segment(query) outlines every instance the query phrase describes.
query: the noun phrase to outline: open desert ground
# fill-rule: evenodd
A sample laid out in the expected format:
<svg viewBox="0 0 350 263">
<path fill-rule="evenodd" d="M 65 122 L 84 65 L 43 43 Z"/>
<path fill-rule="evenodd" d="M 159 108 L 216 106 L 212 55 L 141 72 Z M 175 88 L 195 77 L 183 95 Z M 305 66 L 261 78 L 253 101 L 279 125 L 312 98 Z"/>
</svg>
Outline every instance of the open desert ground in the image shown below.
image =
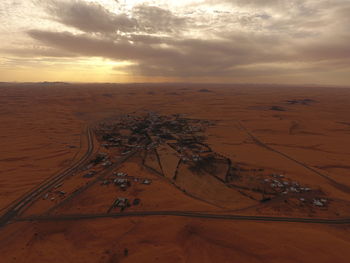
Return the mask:
<svg viewBox="0 0 350 263">
<path fill-rule="evenodd" d="M 58 83 L 18 84 L 2 83 L 0 88 L 0 262 L 236 262 L 350 262 L 350 88 L 234 85 L 168 84 L 74 84 Z M 127 205 L 119 205 L 120 198 L 126 198 Z M 169 131 L 178 129 L 180 123 L 182 131 L 173 133 Z M 119 174 L 127 184 L 116 180 Z"/>
</svg>

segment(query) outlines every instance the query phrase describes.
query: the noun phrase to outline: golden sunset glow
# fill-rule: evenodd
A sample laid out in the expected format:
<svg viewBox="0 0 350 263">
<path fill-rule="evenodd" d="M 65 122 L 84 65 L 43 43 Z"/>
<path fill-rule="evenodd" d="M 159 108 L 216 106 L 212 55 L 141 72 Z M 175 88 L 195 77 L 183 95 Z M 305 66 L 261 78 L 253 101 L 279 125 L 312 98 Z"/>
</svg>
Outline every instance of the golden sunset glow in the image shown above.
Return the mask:
<svg viewBox="0 0 350 263">
<path fill-rule="evenodd" d="M 161 1 L 127 0 L 30 0 L 26 1 L 6 0 L 0 2 L 0 31 L 2 39 L 0 46 L 0 81 L 45 81 L 60 80 L 64 81 L 119 82 L 148 81 L 211 82 L 281 83 L 302 84 L 306 83 L 344 85 L 349 84 L 349 24 L 350 1 L 338 0 L 331 3 L 325 0 L 289 1 L 272 0 L 266 1 L 221 0 Z"/>
</svg>

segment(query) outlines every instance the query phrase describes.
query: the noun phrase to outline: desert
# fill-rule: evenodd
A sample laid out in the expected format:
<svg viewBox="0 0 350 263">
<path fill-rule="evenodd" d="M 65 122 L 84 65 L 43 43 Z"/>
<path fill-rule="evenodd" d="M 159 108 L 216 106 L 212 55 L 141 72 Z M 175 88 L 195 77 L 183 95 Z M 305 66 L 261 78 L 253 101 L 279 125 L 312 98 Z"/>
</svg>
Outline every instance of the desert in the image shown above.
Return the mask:
<svg viewBox="0 0 350 263">
<path fill-rule="evenodd" d="M 211 262 L 347 262 L 349 239 L 349 157 L 349 89 L 342 88 L 295 87 L 181 84 L 147 84 L 139 85 L 46 83 L 10 84 L 2 83 L 1 88 L 1 230 L 1 253 L 3 262 Z"/>
<path fill-rule="evenodd" d="M 154 263 L 349 263 L 350 253 L 350 0 L 29 0 L 1 0 L 0 5 L 0 263 Z"/>
</svg>

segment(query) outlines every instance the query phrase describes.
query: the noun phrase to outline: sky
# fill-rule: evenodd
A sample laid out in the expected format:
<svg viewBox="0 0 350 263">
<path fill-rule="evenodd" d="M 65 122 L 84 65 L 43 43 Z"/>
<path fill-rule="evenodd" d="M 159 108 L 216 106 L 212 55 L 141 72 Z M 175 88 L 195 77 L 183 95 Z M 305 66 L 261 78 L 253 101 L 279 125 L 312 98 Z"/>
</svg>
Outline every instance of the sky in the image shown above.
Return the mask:
<svg viewBox="0 0 350 263">
<path fill-rule="evenodd" d="M 350 0 L 167 0 L 148 1 L 140 0 L 0 0 L 0 81 L 34 82 L 40 81 L 97 82 L 175 82 L 309 84 L 350 86 Z"/>
</svg>

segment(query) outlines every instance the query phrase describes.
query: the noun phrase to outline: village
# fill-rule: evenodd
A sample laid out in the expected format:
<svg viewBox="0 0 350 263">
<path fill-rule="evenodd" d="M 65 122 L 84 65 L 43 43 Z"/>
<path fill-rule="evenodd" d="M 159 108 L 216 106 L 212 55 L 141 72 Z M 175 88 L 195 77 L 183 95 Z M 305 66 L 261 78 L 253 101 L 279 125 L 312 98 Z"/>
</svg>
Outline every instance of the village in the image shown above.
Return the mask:
<svg viewBox="0 0 350 263">
<path fill-rule="evenodd" d="M 211 189 L 202 189 L 203 195 L 196 194 L 195 186 L 182 185 L 183 177 L 191 177 L 202 180 L 204 174 L 216 180 L 215 184 L 218 190 L 217 195 L 220 195 L 220 189 L 230 188 L 258 203 L 266 204 L 275 199 L 280 199 L 287 203 L 289 199 L 297 200 L 300 206 L 305 206 L 325 208 L 329 205 L 329 201 L 322 191 L 301 184 L 288 178 L 286 175 L 262 169 L 244 168 L 228 158 L 212 150 L 210 145 L 206 144 L 205 130 L 215 123 L 205 120 L 192 119 L 178 114 L 167 116 L 159 115 L 153 112 L 144 112 L 137 114 L 129 114 L 101 123 L 95 130 L 96 137 L 102 147 L 92 160 L 83 169 L 80 174 L 82 182 L 87 185 L 91 182 L 98 182 L 103 191 L 103 187 L 115 187 L 115 196 L 107 212 L 122 212 L 131 207 L 148 202 L 137 197 L 128 196 L 128 189 L 132 189 L 136 185 L 150 186 L 153 181 L 149 178 L 145 178 L 126 171 L 115 171 L 116 166 L 134 156 L 140 156 L 144 167 L 158 176 L 165 177 L 174 185 L 185 193 L 207 201 L 212 201 L 210 196 L 204 194 Z M 58 203 L 70 195 L 62 182 L 45 194 L 42 199 Z M 175 167 L 170 170 L 167 166 Z"/>
</svg>

